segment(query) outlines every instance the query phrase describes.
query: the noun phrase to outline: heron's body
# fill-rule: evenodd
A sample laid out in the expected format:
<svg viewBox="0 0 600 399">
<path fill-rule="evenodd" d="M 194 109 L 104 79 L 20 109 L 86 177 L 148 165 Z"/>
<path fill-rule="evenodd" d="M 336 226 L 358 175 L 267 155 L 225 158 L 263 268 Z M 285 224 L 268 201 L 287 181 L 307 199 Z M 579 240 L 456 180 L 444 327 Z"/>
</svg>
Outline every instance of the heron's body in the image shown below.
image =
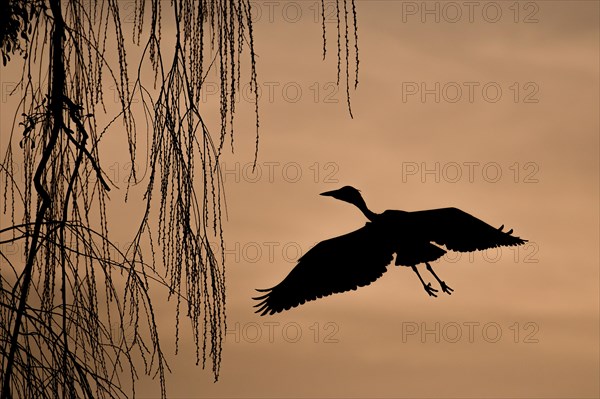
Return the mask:
<svg viewBox="0 0 600 399">
<path fill-rule="evenodd" d="M 281 283 L 272 288 L 258 291 L 267 293 L 255 299 L 259 300 L 257 314 L 273 314 L 321 297 L 351 290 L 370 284 L 381 276 L 395 257 L 395 265 L 411 267 L 418 276 L 428 294 L 435 297 L 437 290 L 431 287 L 431 283 L 425 284 L 415 266 L 424 262 L 445 293 L 454 291 L 438 278 L 429 263 L 442 257 L 447 251 L 440 246 L 452 251 L 467 252 L 502 246 L 520 245 L 527 241 L 511 235 L 512 231 L 503 232 L 501 227 L 497 229 L 457 208 L 445 208 L 413 212 L 390 210 L 377 214 L 368 209 L 358 190 L 346 185 L 342 189 L 321 194 L 351 203 L 358 207 L 369 220 L 365 226 L 353 232 L 318 243 L 299 259 L 298 264 Z"/>
</svg>

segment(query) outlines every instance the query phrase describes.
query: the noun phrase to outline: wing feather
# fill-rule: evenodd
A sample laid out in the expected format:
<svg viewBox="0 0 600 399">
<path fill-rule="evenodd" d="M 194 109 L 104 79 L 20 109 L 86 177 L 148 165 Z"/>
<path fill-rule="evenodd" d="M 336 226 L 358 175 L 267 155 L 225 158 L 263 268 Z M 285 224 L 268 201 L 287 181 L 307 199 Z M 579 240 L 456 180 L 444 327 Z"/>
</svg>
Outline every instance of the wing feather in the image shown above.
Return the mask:
<svg viewBox="0 0 600 399">
<path fill-rule="evenodd" d="M 269 289 L 257 291 L 266 293 L 253 299 L 259 300 L 256 312 L 262 315 L 278 313 L 319 298 L 356 289 L 371 284 L 385 273 L 387 266 L 393 259 L 393 245 L 385 235 L 380 233 L 379 229 L 368 222 L 364 227 L 348 234 L 320 242 L 303 255 L 296 266 L 281 283 Z"/>
<path fill-rule="evenodd" d="M 409 222 L 420 237 L 425 238 L 440 245 L 445 245 L 447 249 L 462 252 L 467 252 L 503 246 L 512 246 L 521 245 L 528 241 L 512 235 L 513 231 L 503 232 L 503 225 L 499 228 L 495 228 L 475 217 L 457 208 L 443 208 L 423 211 L 411 212 L 406 216 Z"/>
</svg>

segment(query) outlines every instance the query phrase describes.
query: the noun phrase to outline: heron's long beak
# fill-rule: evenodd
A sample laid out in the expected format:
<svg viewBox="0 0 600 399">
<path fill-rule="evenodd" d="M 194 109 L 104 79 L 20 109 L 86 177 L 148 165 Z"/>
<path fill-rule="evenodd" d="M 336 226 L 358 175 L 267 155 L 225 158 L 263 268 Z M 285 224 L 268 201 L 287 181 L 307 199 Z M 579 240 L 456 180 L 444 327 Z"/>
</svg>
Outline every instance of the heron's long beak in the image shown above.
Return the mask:
<svg viewBox="0 0 600 399">
<path fill-rule="evenodd" d="M 334 196 L 334 193 L 338 191 L 339 190 L 332 190 L 334 191 L 329 191 L 321 193 L 319 194 L 322 196 Z"/>
</svg>

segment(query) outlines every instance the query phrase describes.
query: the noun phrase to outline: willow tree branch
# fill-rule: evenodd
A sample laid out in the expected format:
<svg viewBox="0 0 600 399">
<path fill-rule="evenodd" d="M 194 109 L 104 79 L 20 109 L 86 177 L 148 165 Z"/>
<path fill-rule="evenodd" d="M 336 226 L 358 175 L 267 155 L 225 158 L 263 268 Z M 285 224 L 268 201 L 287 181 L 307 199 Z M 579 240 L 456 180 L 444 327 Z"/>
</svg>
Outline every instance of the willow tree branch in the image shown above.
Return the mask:
<svg viewBox="0 0 600 399">
<path fill-rule="evenodd" d="M 8 399 L 12 397 L 10 390 L 10 384 L 12 376 L 16 351 L 18 347 L 18 340 L 22 323 L 22 318 L 26 308 L 28 293 L 30 287 L 33 267 L 38 250 L 38 244 L 40 232 L 44 217 L 51 204 L 51 197 L 42 184 L 42 179 L 46 171 L 47 165 L 58 140 L 59 134 L 63 125 L 63 109 L 64 103 L 63 98 L 65 79 L 63 41 L 65 30 L 65 25 L 61 10 L 61 0 L 50 0 L 50 7 L 54 20 L 52 36 L 52 47 L 51 54 L 52 68 L 51 95 L 49 107 L 53 121 L 49 139 L 35 173 L 33 180 L 35 188 L 41 199 L 41 203 L 36 218 L 34 230 L 26 264 L 23 273 L 23 280 L 13 333 L 11 337 L 9 353 L 7 360 L 1 396 L 2 399 Z"/>
</svg>

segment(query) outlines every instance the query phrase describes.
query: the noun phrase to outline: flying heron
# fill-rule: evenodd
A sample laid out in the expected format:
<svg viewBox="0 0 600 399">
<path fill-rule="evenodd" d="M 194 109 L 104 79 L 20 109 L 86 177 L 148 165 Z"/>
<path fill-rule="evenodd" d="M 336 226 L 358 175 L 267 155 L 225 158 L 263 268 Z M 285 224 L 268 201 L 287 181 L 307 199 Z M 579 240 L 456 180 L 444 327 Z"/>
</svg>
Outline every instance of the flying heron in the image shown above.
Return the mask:
<svg viewBox="0 0 600 399">
<path fill-rule="evenodd" d="M 370 211 L 359 191 L 349 185 L 340 189 L 321 193 L 356 206 L 369 220 L 364 227 L 350 233 L 318 243 L 299 259 L 297 264 L 283 281 L 270 289 L 258 289 L 263 295 L 252 299 L 258 300 L 256 313 L 271 315 L 328 295 L 350 291 L 370 284 L 382 276 L 395 255 L 395 265 L 411 267 L 418 277 L 428 295 L 437 297 L 437 290 L 423 280 L 416 266 L 423 263 L 438 283 L 442 291 L 450 295 L 453 291 L 434 271 L 429 262 L 435 261 L 446 253 L 445 249 L 460 252 L 468 252 L 503 246 L 523 245 L 527 240 L 512 236 L 513 229 L 503 233 L 504 224 L 499 228 L 494 228 L 481 220 L 457 208 L 445 208 L 411 212 L 396 210 L 387 210 L 380 214 Z"/>
</svg>

